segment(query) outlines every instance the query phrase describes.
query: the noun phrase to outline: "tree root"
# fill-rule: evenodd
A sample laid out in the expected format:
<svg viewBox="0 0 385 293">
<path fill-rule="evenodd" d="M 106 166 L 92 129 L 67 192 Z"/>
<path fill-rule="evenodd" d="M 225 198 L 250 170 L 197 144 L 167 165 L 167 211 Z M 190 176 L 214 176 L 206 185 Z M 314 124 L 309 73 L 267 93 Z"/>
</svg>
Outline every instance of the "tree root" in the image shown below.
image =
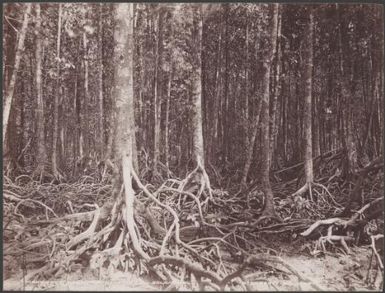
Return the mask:
<svg viewBox="0 0 385 293">
<path fill-rule="evenodd" d="M 73 238 L 67 243 L 66 248 L 67 250 L 71 249 L 71 248 L 84 240 L 85 240 L 93 236 L 97 225 L 99 221 L 100 217 L 100 209 L 95 203 L 96 209 L 94 212 L 94 217 L 92 222 L 88 229 L 82 233 Z"/>
<path fill-rule="evenodd" d="M 291 195 L 294 197 L 295 196 L 300 196 L 305 193 L 305 192 L 309 190 L 310 198 L 311 201 L 313 201 L 312 190 L 312 184 L 314 183 L 310 182 L 306 182 L 304 185 Z"/>
<path fill-rule="evenodd" d="M 384 238 L 384 236 L 383 234 L 380 234 L 376 235 L 372 235 L 371 238 L 371 247 L 373 252 L 377 259 L 377 263 L 380 269 L 383 270 L 384 270 L 384 267 L 382 262 L 382 258 L 379 254 L 378 252 L 375 244 L 378 239 Z M 383 248 L 382 249 L 383 251 Z"/>
<path fill-rule="evenodd" d="M 199 198 L 201 195 L 203 191 L 207 190 L 209 197 L 210 200 L 213 200 L 212 190 L 209 178 L 207 173 L 201 162 L 198 159 L 198 164 L 196 168 L 190 173 L 188 174 L 179 187 L 178 191 L 183 191 L 185 186 L 189 183 L 194 181 L 199 182 L 199 189 L 197 197 Z"/>
</svg>

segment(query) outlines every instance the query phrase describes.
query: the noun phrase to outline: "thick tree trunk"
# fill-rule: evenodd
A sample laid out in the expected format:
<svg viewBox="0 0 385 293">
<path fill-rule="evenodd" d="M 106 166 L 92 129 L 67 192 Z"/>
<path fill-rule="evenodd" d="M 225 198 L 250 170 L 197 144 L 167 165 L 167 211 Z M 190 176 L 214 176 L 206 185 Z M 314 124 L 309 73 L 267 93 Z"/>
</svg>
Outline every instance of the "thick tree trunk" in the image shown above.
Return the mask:
<svg viewBox="0 0 385 293">
<path fill-rule="evenodd" d="M 57 42 L 57 46 L 56 50 L 58 61 L 57 60 L 56 79 L 56 85 L 57 83 L 56 93 L 54 97 L 54 107 L 53 114 L 54 118 L 53 125 L 53 134 L 52 155 L 51 161 L 52 167 L 52 171 L 55 176 L 59 176 L 57 162 L 57 143 L 58 137 L 59 109 L 58 111 L 59 103 L 59 95 L 61 94 L 60 87 L 60 55 L 61 41 L 62 9 L 62 5 L 60 2 L 59 6 L 58 17 L 58 25 Z"/>
<path fill-rule="evenodd" d="M 268 45 L 265 46 L 264 51 L 265 51 L 263 63 L 263 89 L 262 106 L 261 119 L 262 141 L 262 148 L 261 155 L 262 159 L 261 166 L 261 181 L 263 190 L 265 197 L 265 205 L 263 213 L 263 216 L 272 217 L 276 217 L 274 206 L 273 195 L 270 182 L 270 141 L 270 115 L 269 111 L 270 105 L 270 77 L 272 65 L 273 52 L 276 45 L 277 40 L 278 10 L 279 4 L 274 4 L 273 8 L 271 28 L 269 36 Z"/>
<path fill-rule="evenodd" d="M 24 41 L 26 36 L 30 13 L 31 13 L 31 8 L 32 4 L 28 3 L 30 4 L 26 4 L 26 10 L 24 13 L 24 18 L 18 41 L 16 50 L 14 66 L 10 82 L 6 93 L 4 106 L 3 113 L 3 136 L 2 134 L 3 141 L 3 145 L 4 145 L 9 118 L 11 108 L 12 104 L 15 87 L 17 76 L 23 49 L 24 47 Z"/>
<path fill-rule="evenodd" d="M 133 36 L 133 3 L 115 4 L 115 16 L 116 26 L 114 36 L 115 42 L 115 49 L 114 53 L 115 67 L 114 93 L 116 104 L 116 112 L 117 116 L 115 144 L 116 154 L 116 161 L 119 165 L 119 169 L 122 169 L 125 194 L 124 198 L 125 206 L 123 211 L 123 215 L 134 250 L 141 255 L 144 255 L 139 243 L 135 229 L 134 214 L 134 199 L 135 195 L 132 185 L 133 159 L 133 142 L 135 138 L 134 101 L 133 74 L 133 53 L 134 49 Z M 119 192 L 121 180 L 116 180 L 115 190 Z M 119 172 L 114 176 L 120 176 Z"/>
<path fill-rule="evenodd" d="M 133 4 L 115 4 L 115 14 L 116 26 L 114 36 L 115 42 L 114 61 L 115 59 L 114 93 L 116 108 L 116 115 L 117 119 L 115 137 L 115 145 L 117 160 L 117 162 L 122 162 L 123 157 L 129 157 L 131 161 L 128 163 L 132 165 L 132 143 L 134 135 L 133 131 L 134 127 L 133 112 L 134 114 L 134 106 L 133 75 L 133 16 Z"/>
</svg>

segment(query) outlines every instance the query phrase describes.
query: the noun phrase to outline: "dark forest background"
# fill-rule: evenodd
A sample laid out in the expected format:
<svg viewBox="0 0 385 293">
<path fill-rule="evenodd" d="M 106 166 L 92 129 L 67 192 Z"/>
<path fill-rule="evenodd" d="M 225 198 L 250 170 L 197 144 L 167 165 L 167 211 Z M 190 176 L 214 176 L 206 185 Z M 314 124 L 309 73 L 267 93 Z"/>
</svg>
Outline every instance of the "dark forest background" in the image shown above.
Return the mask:
<svg viewBox="0 0 385 293">
<path fill-rule="evenodd" d="M 356 168 L 364 165 L 383 152 L 383 11 L 378 5 L 356 4 L 325 4 L 312 6 L 314 19 L 312 39 L 308 40 L 308 5 L 280 4 L 276 49 L 264 45 L 268 33 L 270 17 L 264 4 L 214 4 L 204 18 L 202 37 L 202 119 L 206 168 L 212 180 L 229 185 L 258 179 L 261 160 L 261 131 L 259 126 L 263 85 L 263 61 L 267 51 L 274 50 L 270 82 L 271 174 L 274 180 L 297 175 L 283 172 L 274 176 L 274 172 L 305 161 L 305 120 L 306 54 L 312 46 L 312 144 L 314 157 L 336 150 L 344 149 L 351 156 L 341 170 L 346 175 Z M 95 164 L 113 156 L 114 104 L 112 85 L 114 75 L 113 48 L 114 23 L 111 4 L 62 4 L 60 10 L 58 4 L 42 4 L 39 21 L 35 9 L 28 11 L 30 19 L 25 34 L 25 43 L 20 53 L 20 62 L 15 83 L 10 85 L 15 63 L 15 51 L 26 8 L 26 4 L 8 4 L 4 6 L 3 25 L 3 91 L 4 97 L 13 85 L 14 94 L 3 152 L 4 166 L 11 175 L 31 173 L 43 162 L 51 175 L 59 172 L 67 181 L 91 170 L 86 164 Z M 188 5 L 143 4 L 135 4 L 134 35 L 134 69 L 136 157 L 142 176 L 150 180 L 154 169 L 165 170 L 160 164 L 179 176 L 184 176 L 194 165 L 192 161 L 193 145 L 191 110 L 192 42 L 190 32 L 193 25 Z M 41 79 L 36 81 L 37 65 L 41 67 Z"/>
</svg>

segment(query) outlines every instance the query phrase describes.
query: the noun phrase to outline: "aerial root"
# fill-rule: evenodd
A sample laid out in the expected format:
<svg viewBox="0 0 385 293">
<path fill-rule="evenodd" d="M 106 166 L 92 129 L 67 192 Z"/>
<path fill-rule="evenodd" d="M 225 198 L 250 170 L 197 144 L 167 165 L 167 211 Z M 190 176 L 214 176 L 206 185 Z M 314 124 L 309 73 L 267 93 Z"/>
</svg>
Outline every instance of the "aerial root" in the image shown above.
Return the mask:
<svg viewBox="0 0 385 293">
<path fill-rule="evenodd" d="M 299 235 L 306 237 L 310 235 L 321 226 L 328 226 L 328 232 L 326 236 L 321 236 L 318 240 L 315 247 L 313 254 L 319 253 L 318 248 L 321 247 L 324 252 L 326 252 L 325 245 L 326 242 L 333 244 L 334 241 L 339 241 L 344 249 L 346 253 L 350 254 L 350 250 L 346 242 L 354 240 L 354 237 L 349 235 L 333 235 L 332 231 L 334 227 L 339 227 L 344 230 L 350 227 L 354 227 L 359 225 L 359 219 L 364 213 L 368 208 L 379 202 L 383 200 L 383 197 L 380 197 L 370 202 L 365 205 L 348 219 L 344 218 L 338 218 L 338 217 L 321 220 L 316 221 L 305 230 Z"/>
<path fill-rule="evenodd" d="M 307 191 L 309 190 L 310 195 L 310 199 L 313 201 L 312 194 L 312 185 L 311 187 L 312 183 L 310 182 L 306 182 L 304 185 L 291 195 L 294 197 L 295 196 L 299 196 L 303 194 Z"/>
<path fill-rule="evenodd" d="M 68 250 L 70 249 L 77 244 L 93 236 L 97 225 L 99 221 L 100 217 L 100 208 L 95 204 L 96 209 L 94 212 L 94 217 L 92 222 L 88 229 L 82 233 L 78 235 L 74 238 L 69 241 L 69 243 L 67 243 L 66 248 Z"/>
<path fill-rule="evenodd" d="M 199 190 L 197 195 L 198 199 L 204 191 L 207 190 L 208 194 L 208 199 L 213 200 L 212 190 L 208 174 L 207 174 L 206 170 L 200 161 L 198 159 L 198 163 L 196 168 L 186 176 L 186 177 L 181 183 L 178 189 L 179 191 L 183 191 L 185 186 L 190 182 L 191 182 L 194 177 L 198 176 L 199 186 Z"/>
</svg>

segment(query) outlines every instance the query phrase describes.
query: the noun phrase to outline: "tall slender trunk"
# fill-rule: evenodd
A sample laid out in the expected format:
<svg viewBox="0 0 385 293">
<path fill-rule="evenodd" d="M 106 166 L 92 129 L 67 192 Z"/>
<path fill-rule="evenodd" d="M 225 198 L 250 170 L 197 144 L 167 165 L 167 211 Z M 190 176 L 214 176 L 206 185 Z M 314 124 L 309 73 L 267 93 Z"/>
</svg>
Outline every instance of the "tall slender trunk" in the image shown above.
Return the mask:
<svg viewBox="0 0 385 293">
<path fill-rule="evenodd" d="M 12 104 L 15 87 L 17 75 L 24 46 L 24 42 L 26 35 L 28 25 L 29 21 L 29 16 L 31 12 L 31 8 L 32 4 L 28 3 L 30 4 L 26 4 L 26 9 L 24 13 L 24 17 L 23 22 L 18 41 L 16 50 L 14 66 L 10 82 L 7 88 L 7 92 L 5 98 L 3 113 L 3 136 L 2 134 L 3 141 L 3 145 L 4 145 L 9 118 L 11 108 Z"/>
<path fill-rule="evenodd" d="M 202 38 L 202 17 L 201 4 L 194 4 L 197 6 L 193 18 L 193 48 L 194 56 L 192 77 L 193 89 L 192 87 L 193 116 L 193 123 L 194 127 L 193 138 L 193 151 L 196 161 L 198 165 L 204 167 L 204 145 L 203 141 L 202 120 L 202 98 L 201 67 Z"/>
<path fill-rule="evenodd" d="M 253 128 L 252 129 L 252 134 L 250 138 L 248 140 L 246 150 L 247 148 L 246 155 L 246 159 L 244 167 L 242 174 L 241 184 L 243 187 L 246 186 L 247 180 L 247 176 L 248 176 L 252 161 L 255 142 L 258 132 L 261 114 L 262 104 L 262 99 L 259 99 L 256 112 L 256 116 L 254 120 L 254 123 L 252 123 Z"/>
<path fill-rule="evenodd" d="M 87 37 L 86 32 L 83 32 L 83 46 L 84 54 L 83 58 L 84 72 L 84 95 L 83 112 L 84 130 L 82 135 L 83 139 L 84 151 L 84 156 L 88 156 L 90 154 L 91 150 L 90 140 L 89 117 L 90 96 L 89 93 L 89 66 L 88 57 L 89 59 L 88 52 L 88 41 Z"/>
<path fill-rule="evenodd" d="M 103 64 L 103 21 L 102 16 L 103 8 L 103 4 L 99 4 L 99 8 L 98 31 L 98 46 L 99 50 L 98 54 L 99 56 L 99 70 L 98 74 L 99 96 L 98 104 L 99 108 L 99 116 L 100 114 L 98 129 L 99 127 L 99 153 L 102 159 L 104 156 L 104 109 L 103 104 L 104 100 L 103 91 L 103 69 L 104 71 Z"/>
<path fill-rule="evenodd" d="M 211 144 L 210 149 L 211 156 L 215 157 L 216 154 L 212 154 L 213 150 L 215 150 L 218 146 L 218 140 L 219 134 L 218 134 L 220 126 L 219 124 L 220 120 L 220 104 L 221 82 L 221 72 L 222 68 L 221 59 L 221 55 L 222 33 L 222 29 L 224 28 L 220 28 L 218 40 L 217 55 L 216 65 L 215 88 L 214 100 L 213 115 L 213 128 L 212 139 L 213 143 Z M 222 15 L 221 17 L 221 24 L 222 22 Z"/>
<path fill-rule="evenodd" d="M 36 111 L 37 129 L 37 145 L 38 151 L 37 158 L 38 170 L 42 167 L 44 168 L 44 164 L 46 163 L 45 134 L 44 129 L 44 108 L 42 82 L 42 56 L 41 23 L 41 13 L 40 4 L 36 3 L 36 21 L 35 25 L 36 35 L 36 46 L 35 55 L 36 63 L 35 82 L 37 98 L 37 107 Z"/>
<path fill-rule="evenodd" d="M 59 3 L 58 18 L 58 24 L 57 43 L 57 47 L 56 49 L 58 61 L 57 60 L 56 79 L 56 85 L 57 83 L 56 93 L 54 97 L 54 110 L 53 133 L 52 156 L 51 161 L 53 174 L 56 176 L 58 171 L 57 162 L 57 151 L 58 129 L 58 125 L 59 121 L 58 117 L 59 113 L 58 109 L 59 97 L 61 93 L 60 88 L 61 84 L 60 83 L 60 59 L 61 37 L 62 14 L 62 5 L 63 4 Z"/>
<path fill-rule="evenodd" d="M 261 166 L 261 178 L 262 188 L 265 195 L 265 207 L 263 212 L 265 216 L 276 216 L 274 206 L 273 195 L 270 182 L 270 141 L 270 115 L 269 111 L 270 105 L 270 79 L 273 54 L 273 50 L 276 46 L 277 38 L 278 16 L 278 10 L 279 4 L 274 4 L 272 14 L 272 20 L 269 44 L 265 48 L 265 54 L 263 62 L 263 91 L 262 106 L 261 119 L 262 141 L 262 146 L 261 155 L 262 159 Z"/>
<path fill-rule="evenodd" d="M 245 148 L 246 156 L 245 163 L 242 174 L 241 183 L 241 187 L 246 187 L 247 179 L 252 161 L 254 148 L 256 137 L 258 133 L 258 128 L 260 121 L 260 117 L 262 106 L 262 99 L 259 99 L 258 102 L 255 117 L 252 122 L 250 127 L 248 119 L 246 121 L 246 143 Z M 257 39 L 256 50 L 258 54 L 260 46 L 260 31 L 258 29 L 256 41 Z M 247 106 L 246 112 L 248 112 L 248 108 Z M 246 117 L 250 116 L 247 113 Z M 248 106 L 248 102 L 247 105 Z"/>
<path fill-rule="evenodd" d="M 248 135 L 249 115 L 249 32 L 250 34 L 249 29 L 248 10 L 246 10 L 246 19 L 245 40 L 245 48 L 246 52 L 245 69 L 245 106 L 244 111 L 245 123 L 244 121 L 245 129 L 245 137 L 247 141 L 248 139 Z"/>
<path fill-rule="evenodd" d="M 231 3 L 224 3 L 225 11 L 225 37 L 224 53 L 225 61 L 224 78 L 223 107 L 223 114 L 224 112 L 222 123 L 222 131 L 223 129 L 222 143 L 221 147 L 223 151 L 222 157 L 223 161 L 222 162 L 226 164 L 228 159 L 230 142 L 229 141 L 229 132 L 230 128 L 229 117 L 229 83 L 230 69 L 229 65 L 230 61 L 229 52 L 229 38 L 230 34 L 229 31 L 229 27 L 230 7 Z"/>
<path fill-rule="evenodd" d="M 317 109 L 321 108 L 319 106 L 319 99 L 316 95 L 314 98 L 314 102 L 312 107 L 313 115 L 313 147 L 314 157 L 317 157 L 321 154 L 320 149 L 320 136 L 319 123 L 320 125 L 319 118 L 319 114 L 317 111 Z"/>
<path fill-rule="evenodd" d="M 348 165 L 345 171 L 347 176 L 356 171 L 358 167 L 357 158 L 357 150 L 356 145 L 353 134 L 354 129 L 353 120 L 353 108 L 352 103 L 348 101 L 352 95 L 352 90 L 351 92 L 350 86 L 353 80 L 353 73 L 349 73 L 346 67 L 346 62 L 345 55 L 343 50 L 342 37 L 342 25 L 339 5 L 335 4 L 338 11 L 339 23 L 338 37 L 339 41 L 339 55 L 340 63 L 339 61 L 340 69 L 339 67 L 340 92 L 342 99 L 347 105 L 347 109 L 344 111 L 345 113 L 342 118 L 344 125 L 344 133 L 343 137 L 344 143 L 346 147 L 347 153 L 347 161 Z M 348 46 L 351 46 L 350 42 L 348 42 Z"/>
<path fill-rule="evenodd" d="M 153 166 L 155 173 L 157 170 L 157 165 L 160 158 L 160 148 L 161 116 L 161 107 L 163 88 L 163 75 L 162 71 L 163 47 L 163 24 L 164 12 L 162 8 L 161 8 L 158 14 L 157 33 L 156 56 L 155 68 L 154 87 L 154 149 L 154 153 Z"/>
<path fill-rule="evenodd" d="M 283 156 L 285 164 L 287 163 L 288 159 L 288 150 L 287 152 L 288 144 L 288 100 L 290 96 L 290 84 L 289 80 L 290 76 L 290 70 L 288 65 L 285 65 L 287 71 L 284 72 L 286 72 L 284 76 L 284 83 L 286 86 L 287 91 L 289 91 L 289 92 L 282 95 L 283 102 L 282 103 L 282 128 L 283 136 L 282 134 L 283 146 Z M 288 63 L 283 63 L 286 64 Z"/>
<path fill-rule="evenodd" d="M 170 107 L 171 93 L 171 89 L 173 74 L 173 68 L 171 64 L 172 62 L 170 59 L 170 68 L 168 76 L 168 82 L 167 91 L 166 102 L 165 131 L 165 163 L 167 168 L 169 168 L 169 117 Z"/>
<path fill-rule="evenodd" d="M 281 12 L 278 7 L 278 17 L 277 40 L 276 48 L 274 48 L 274 53 L 276 56 L 276 60 L 275 85 L 274 92 L 272 109 L 271 118 L 271 124 L 270 147 L 270 164 L 271 166 L 274 153 L 274 144 L 276 139 L 277 133 L 277 126 L 276 117 L 280 117 L 277 115 L 277 111 L 278 97 L 280 93 L 281 85 L 280 77 L 281 73 L 281 40 L 280 42 L 281 34 Z"/>
<path fill-rule="evenodd" d="M 306 41 L 306 55 L 304 59 L 305 61 L 305 78 L 306 82 L 305 87 L 305 100 L 304 113 L 305 117 L 304 121 L 305 133 L 305 171 L 306 181 L 308 184 L 312 183 L 314 179 L 313 170 L 312 137 L 312 90 L 313 68 L 313 14 L 310 7 L 308 31 Z"/>
</svg>

